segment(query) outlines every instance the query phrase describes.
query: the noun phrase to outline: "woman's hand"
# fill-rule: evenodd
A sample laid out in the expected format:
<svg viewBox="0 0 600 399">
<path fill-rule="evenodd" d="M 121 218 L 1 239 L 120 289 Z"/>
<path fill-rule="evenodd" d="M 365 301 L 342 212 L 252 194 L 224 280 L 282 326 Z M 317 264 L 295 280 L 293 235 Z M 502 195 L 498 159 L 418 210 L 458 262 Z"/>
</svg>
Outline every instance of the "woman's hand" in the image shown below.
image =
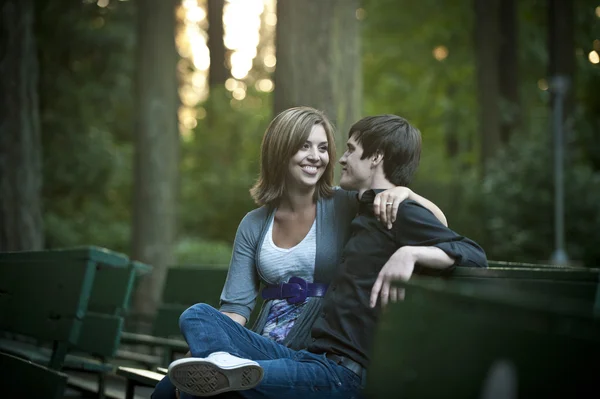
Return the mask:
<svg viewBox="0 0 600 399">
<path fill-rule="evenodd" d="M 394 188 L 386 190 L 376 195 L 373 204 L 374 214 L 377 219 L 387 226 L 388 230 L 392 228 L 392 225 L 395 220 L 400 203 L 409 198 L 412 192 L 409 188 L 399 186 Z"/>
<path fill-rule="evenodd" d="M 247 321 L 244 317 L 238 314 L 229 312 L 224 312 L 224 311 L 220 313 L 222 313 L 226 315 L 232 319 L 234 321 L 243 326 L 245 326 L 245 325 Z"/>
<path fill-rule="evenodd" d="M 415 193 L 407 187 L 399 186 L 384 191 L 376 195 L 373 205 L 375 217 L 388 227 L 390 230 L 395 221 L 399 205 L 405 200 L 409 199 L 413 200 L 421 205 L 431 211 L 434 215 L 446 228 L 448 225 L 445 215 L 435 204 L 423 197 Z"/>
</svg>

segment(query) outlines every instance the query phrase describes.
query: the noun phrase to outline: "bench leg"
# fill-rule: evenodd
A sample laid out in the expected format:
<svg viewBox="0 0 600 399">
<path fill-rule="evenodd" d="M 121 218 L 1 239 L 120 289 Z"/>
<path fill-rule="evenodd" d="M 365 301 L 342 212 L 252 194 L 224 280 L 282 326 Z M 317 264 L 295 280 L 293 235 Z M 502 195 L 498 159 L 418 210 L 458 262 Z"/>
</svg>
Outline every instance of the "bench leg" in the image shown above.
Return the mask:
<svg viewBox="0 0 600 399">
<path fill-rule="evenodd" d="M 52 369 L 60 371 L 62 368 L 66 356 L 68 351 L 68 344 L 65 342 L 57 342 L 55 341 L 53 345 L 53 349 L 50 361 L 48 367 Z"/>
<path fill-rule="evenodd" d="M 98 374 L 98 399 L 105 399 L 106 395 L 105 391 L 106 387 L 106 373 L 102 372 Z"/>
<path fill-rule="evenodd" d="M 126 390 L 126 394 L 125 399 L 134 399 L 135 389 L 135 383 L 133 380 L 127 379 Z"/>
</svg>

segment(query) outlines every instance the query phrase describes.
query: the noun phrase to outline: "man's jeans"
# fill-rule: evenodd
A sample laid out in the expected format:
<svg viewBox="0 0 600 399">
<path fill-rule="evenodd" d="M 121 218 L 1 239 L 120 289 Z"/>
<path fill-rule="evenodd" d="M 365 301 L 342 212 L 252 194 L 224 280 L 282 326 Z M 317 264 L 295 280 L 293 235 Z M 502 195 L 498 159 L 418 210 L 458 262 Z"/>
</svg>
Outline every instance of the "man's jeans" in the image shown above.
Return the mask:
<svg viewBox="0 0 600 399">
<path fill-rule="evenodd" d="M 264 370 L 264 377 L 258 386 L 250 390 L 238 391 L 244 398 L 300 398 L 304 399 L 315 398 L 342 398 L 347 399 L 360 397 L 361 379 L 358 375 L 326 358 L 324 354 L 317 355 L 304 350 L 295 351 L 245 328 L 217 310 L 206 304 L 196 304 L 185 311 L 180 318 L 180 328 L 189 346 L 192 356 L 204 358 L 214 352 L 223 351 L 239 357 L 253 360 L 260 364 Z M 182 394 L 181 399 L 189 396 Z"/>
</svg>

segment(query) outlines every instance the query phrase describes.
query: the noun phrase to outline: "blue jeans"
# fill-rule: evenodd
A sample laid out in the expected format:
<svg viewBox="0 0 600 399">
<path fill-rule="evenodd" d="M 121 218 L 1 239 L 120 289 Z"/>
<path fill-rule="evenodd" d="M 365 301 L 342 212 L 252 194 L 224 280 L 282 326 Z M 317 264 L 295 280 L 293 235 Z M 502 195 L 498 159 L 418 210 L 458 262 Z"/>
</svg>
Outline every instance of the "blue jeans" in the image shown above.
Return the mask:
<svg viewBox="0 0 600 399">
<path fill-rule="evenodd" d="M 305 350 L 295 351 L 245 328 L 217 310 L 206 304 L 196 304 L 185 311 L 180 318 L 180 328 L 189 346 L 192 356 L 204 358 L 216 351 L 224 351 L 236 356 L 256 361 L 264 370 L 264 376 L 259 385 L 252 389 L 237 392 L 244 398 L 300 398 L 304 399 L 317 398 L 360 398 L 361 379 L 358 375 L 326 358 L 324 354 L 314 354 Z M 182 394 L 182 399 L 190 396 Z"/>
</svg>

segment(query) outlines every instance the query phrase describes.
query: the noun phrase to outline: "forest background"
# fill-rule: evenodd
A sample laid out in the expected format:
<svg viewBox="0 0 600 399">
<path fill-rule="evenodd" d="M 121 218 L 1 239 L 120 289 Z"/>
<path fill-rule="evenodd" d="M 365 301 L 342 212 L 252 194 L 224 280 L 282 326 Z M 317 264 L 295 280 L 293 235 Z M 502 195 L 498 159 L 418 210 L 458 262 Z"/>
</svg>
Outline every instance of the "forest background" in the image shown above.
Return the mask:
<svg viewBox="0 0 600 399">
<path fill-rule="evenodd" d="M 566 250 L 573 265 L 597 266 L 600 259 L 600 3 L 592 0 L 302 0 L 63 0 L 33 1 L 1 0 L 0 91 L 3 106 L 0 115 L 0 251 L 94 245 L 129 254 L 156 267 L 135 302 L 157 302 L 167 266 L 215 264 L 227 267 L 238 222 L 255 206 L 247 192 L 257 178 L 260 142 L 267 124 L 278 111 L 300 104 L 323 109 L 337 125 L 338 159 L 350 124 L 365 115 L 392 113 L 405 117 L 423 132 L 422 162 L 412 189 L 436 203 L 445 212 L 451 228 L 480 242 L 492 260 L 548 263 L 554 250 L 553 107 L 553 76 L 566 76 L 571 84 L 563 103 Z"/>
</svg>

